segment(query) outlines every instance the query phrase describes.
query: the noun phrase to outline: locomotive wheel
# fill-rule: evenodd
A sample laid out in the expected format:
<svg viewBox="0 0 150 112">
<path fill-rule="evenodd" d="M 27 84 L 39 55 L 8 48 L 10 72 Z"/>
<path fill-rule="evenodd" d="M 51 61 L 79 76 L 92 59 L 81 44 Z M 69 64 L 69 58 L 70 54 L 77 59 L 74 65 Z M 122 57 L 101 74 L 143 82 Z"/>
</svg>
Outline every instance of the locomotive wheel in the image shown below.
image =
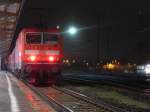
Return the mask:
<svg viewBox="0 0 150 112">
<path fill-rule="evenodd" d="M 35 76 L 35 83 L 36 85 L 40 85 L 41 81 L 41 79 L 39 75 L 39 74 L 38 72 Z"/>
<path fill-rule="evenodd" d="M 63 83 L 61 71 L 58 72 L 54 74 L 55 80 L 55 85 L 63 85 Z"/>
<path fill-rule="evenodd" d="M 48 82 L 48 74 L 47 74 L 43 72 L 41 73 L 37 73 L 35 77 L 35 81 L 36 85 L 41 85 L 49 83 Z"/>
</svg>

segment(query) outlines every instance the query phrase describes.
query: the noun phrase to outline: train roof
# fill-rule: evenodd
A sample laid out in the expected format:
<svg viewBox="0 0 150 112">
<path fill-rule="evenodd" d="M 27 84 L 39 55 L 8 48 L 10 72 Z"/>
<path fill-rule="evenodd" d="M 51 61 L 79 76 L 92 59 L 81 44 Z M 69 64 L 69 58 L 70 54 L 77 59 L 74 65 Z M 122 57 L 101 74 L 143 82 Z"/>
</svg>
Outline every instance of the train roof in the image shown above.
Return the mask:
<svg viewBox="0 0 150 112">
<path fill-rule="evenodd" d="M 24 28 L 20 31 L 23 32 L 21 31 L 26 32 L 52 32 L 59 33 L 61 31 L 59 29 L 55 28 L 45 28 L 43 29 L 34 27 L 32 28 Z"/>
</svg>

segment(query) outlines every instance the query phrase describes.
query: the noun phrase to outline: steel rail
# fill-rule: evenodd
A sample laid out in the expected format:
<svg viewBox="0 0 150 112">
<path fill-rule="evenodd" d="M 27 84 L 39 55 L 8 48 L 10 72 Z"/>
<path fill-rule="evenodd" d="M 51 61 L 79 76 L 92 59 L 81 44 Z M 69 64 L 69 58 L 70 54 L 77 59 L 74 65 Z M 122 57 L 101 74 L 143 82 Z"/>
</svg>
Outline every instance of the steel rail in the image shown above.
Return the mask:
<svg viewBox="0 0 150 112">
<path fill-rule="evenodd" d="M 107 112 L 128 112 L 128 111 L 118 108 L 102 102 L 94 102 L 93 100 L 86 96 L 82 94 L 78 93 L 74 91 L 69 90 L 67 89 L 63 90 L 55 86 L 52 87 L 52 88 L 58 91 L 63 92 L 63 93 L 75 98 L 84 102 L 88 102 L 86 103 L 91 104 L 106 111 Z M 38 89 L 38 88 L 31 85 L 24 81 L 26 85 L 38 95 L 44 100 L 55 108 L 57 111 L 62 112 L 75 112 L 68 107 L 61 103 L 56 100 L 55 99 L 55 98 L 50 97 L 43 92 Z M 81 109 L 82 111 L 82 108 Z"/>
<path fill-rule="evenodd" d="M 35 92 L 35 94 L 39 95 L 42 99 L 52 106 L 56 111 L 61 112 L 75 112 L 73 111 L 64 105 L 60 103 L 53 98 L 49 97 L 45 95 L 35 87 L 29 84 L 27 83 L 29 82 L 27 82 L 23 80 L 23 81 L 31 90 Z"/>
<path fill-rule="evenodd" d="M 102 101 L 97 101 L 99 102 L 93 101 L 95 100 L 81 93 L 76 92 L 76 91 L 65 88 L 63 88 L 63 89 L 56 86 L 53 86 L 53 88 L 54 88 L 65 93 L 66 94 L 70 95 L 84 101 L 92 104 L 98 107 L 102 108 L 107 111 L 112 112 L 129 112 L 129 111 L 116 107 L 109 104 L 105 103 Z"/>
<path fill-rule="evenodd" d="M 132 87 L 130 87 L 126 85 L 116 81 L 110 80 L 106 80 L 108 81 L 104 80 L 102 81 L 101 82 L 112 85 L 116 87 L 118 87 L 122 89 L 125 89 L 131 92 L 133 92 L 140 95 L 150 98 L 150 93 L 149 88 L 145 89 L 146 90 L 142 90 Z M 67 80 L 78 81 L 83 81 L 81 82 L 85 81 L 84 82 L 96 83 L 100 83 L 100 81 L 95 81 L 87 79 L 79 78 L 78 78 L 71 77 L 67 78 Z"/>
</svg>

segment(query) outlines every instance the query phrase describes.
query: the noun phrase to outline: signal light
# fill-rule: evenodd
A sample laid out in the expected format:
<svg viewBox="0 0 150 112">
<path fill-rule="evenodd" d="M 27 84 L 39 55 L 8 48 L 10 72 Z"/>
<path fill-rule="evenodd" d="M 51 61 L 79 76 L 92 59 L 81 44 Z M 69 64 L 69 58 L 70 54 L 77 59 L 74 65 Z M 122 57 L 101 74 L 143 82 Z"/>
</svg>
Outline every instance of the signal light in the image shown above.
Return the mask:
<svg viewBox="0 0 150 112">
<path fill-rule="evenodd" d="M 33 61 L 35 61 L 36 57 L 34 56 L 30 56 L 30 60 Z"/>
<path fill-rule="evenodd" d="M 49 56 L 49 61 L 52 61 L 50 62 L 54 61 L 54 57 L 53 56 Z"/>
</svg>

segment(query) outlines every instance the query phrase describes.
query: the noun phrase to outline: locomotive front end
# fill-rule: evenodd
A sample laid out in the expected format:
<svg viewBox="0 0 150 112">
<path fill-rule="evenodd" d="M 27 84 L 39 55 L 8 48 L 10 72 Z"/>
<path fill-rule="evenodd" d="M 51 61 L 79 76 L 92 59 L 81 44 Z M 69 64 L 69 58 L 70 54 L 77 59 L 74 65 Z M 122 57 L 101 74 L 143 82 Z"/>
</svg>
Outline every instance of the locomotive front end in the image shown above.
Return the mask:
<svg viewBox="0 0 150 112">
<path fill-rule="evenodd" d="M 42 32 L 26 32 L 25 40 L 24 53 L 24 71 L 27 75 L 27 77 L 31 78 L 33 81 L 33 76 L 35 80 L 33 82 L 36 80 L 46 82 L 50 81 L 48 80 L 60 77 L 61 73 L 62 53 L 62 39 L 61 35 L 58 32 L 46 31 Z"/>
</svg>

